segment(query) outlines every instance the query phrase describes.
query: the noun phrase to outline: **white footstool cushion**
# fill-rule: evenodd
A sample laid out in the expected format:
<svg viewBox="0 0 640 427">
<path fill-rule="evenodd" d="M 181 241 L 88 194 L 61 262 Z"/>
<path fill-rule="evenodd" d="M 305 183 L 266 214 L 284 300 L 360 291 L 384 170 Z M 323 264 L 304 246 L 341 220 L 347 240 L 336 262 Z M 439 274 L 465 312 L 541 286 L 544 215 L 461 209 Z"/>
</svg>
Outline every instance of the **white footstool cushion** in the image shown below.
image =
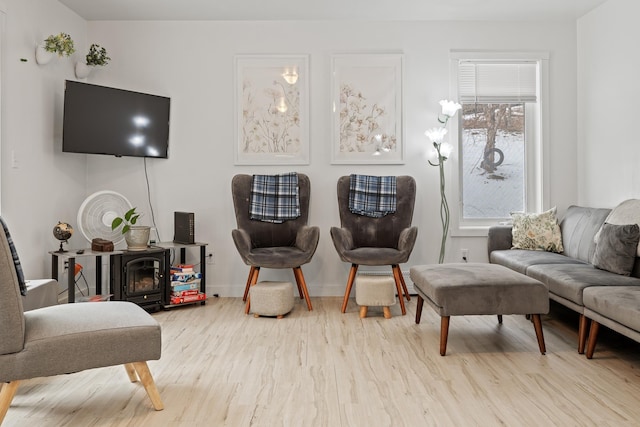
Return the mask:
<svg viewBox="0 0 640 427">
<path fill-rule="evenodd" d="M 360 308 L 360 318 L 366 318 L 369 306 L 382 306 L 384 317 L 388 319 L 392 317 L 389 306 L 394 305 L 396 301 L 395 296 L 395 281 L 393 277 L 385 276 L 358 276 L 356 279 L 356 301 Z"/>
<path fill-rule="evenodd" d="M 294 292 L 292 282 L 264 281 L 256 284 L 250 288 L 250 298 L 251 312 L 259 316 L 276 316 L 280 317 L 288 313 L 293 309 L 294 303 Z"/>
</svg>

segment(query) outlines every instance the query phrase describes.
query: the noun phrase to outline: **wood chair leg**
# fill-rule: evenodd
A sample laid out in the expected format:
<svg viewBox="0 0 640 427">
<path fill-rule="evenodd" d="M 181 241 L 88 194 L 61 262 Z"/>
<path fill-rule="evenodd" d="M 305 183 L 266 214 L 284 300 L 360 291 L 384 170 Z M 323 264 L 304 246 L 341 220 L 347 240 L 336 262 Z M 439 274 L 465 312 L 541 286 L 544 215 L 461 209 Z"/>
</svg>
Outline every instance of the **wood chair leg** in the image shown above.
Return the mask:
<svg viewBox="0 0 640 427">
<path fill-rule="evenodd" d="M 124 365 L 125 369 L 131 383 L 132 382 L 133 383 L 138 381 L 138 377 L 136 373 L 135 368 L 131 363 L 129 363 Z"/>
<path fill-rule="evenodd" d="M 402 315 L 406 315 L 406 309 L 403 294 L 402 284 L 401 273 L 399 269 L 396 264 L 396 266 L 392 266 L 392 269 L 396 285 L 399 303 L 400 303 L 401 311 Z M 407 294 L 408 296 L 408 291 Z"/>
<path fill-rule="evenodd" d="M 307 303 L 308 311 L 312 311 L 312 306 L 309 295 L 308 290 L 301 267 L 293 268 L 294 275 L 299 289 L 302 293 Z"/>
<path fill-rule="evenodd" d="M 0 423 L 1 425 L 7 412 L 11 404 L 12 400 L 15 395 L 19 385 L 21 381 L 12 381 L 7 383 L 2 384 L 0 391 Z"/>
<path fill-rule="evenodd" d="M 445 357 L 447 344 L 449 327 L 450 316 L 442 316 L 441 319 L 440 343 L 440 355 Z"/>
<path fill-rule="evenodd" d="M 244 293 L 243 298 L 243 302 L 246 302 L 248 296 L 251 283 L 253 277 L 254 271 L 256 267 L 251 265 L 250 270 L 250 271 L 248 276 Z"/>
<path fill-rule="evenodd" d="M 419 294 L 417 297 L 418 298 L 417 302 L 416 313 L 415 322 L 416 324 L 420 324 L 424 300 Z"/>
<path fill-rule="evenodd" d="M 404 294 L 408 302 L 411 300 L 409 292 L 401 270 L 399 266 L 400 265 L 392 265 L 392 268 L 396 268 L 400 279 Z"/>
<path fill-rule="evenodd" d="M 341 310 L 342 313 L 345 313 L 347 307 L 350 294 L 356 275 L 358 268 L 358 264 L 352 264 L 347 282 L 346 287 L 345 293 Z"/>
<path fill-rule="evenodd" d="M 155 410 L 159 411 L 164 409 L 164 406 L 150 371 L 146 362 L 133 362 L 132 364 L 150 399 Z"/>
<path fill-rule="evenodd" d="M 540 314 L 532 314 L 532 318 L 534 326 L 539 347 L 541 354 L 546 354 L 546 349 L 543 332 Z"/>
<path fill-rule="evenodd" d="M 254 285 L 257 283 L 258 278 L 260 270 L 260 266 L 252 266 L 250 272 L 250 276 L 249 287 Z M 250 295 L 248 295 L 248 290 L 249 288 L 244 292 L 246 293 L 246 297 L 245 314 L 248 314 L 250 311 Z"/>
<path fill-rule="evenodd" d="M 578 334 L 578 354 L 584 354 L 587 338 L 588 325 L 589 319 L 583 314 L 580 315 Z"/>
<path fill-rule="evenodd" d="M 592 359 L 595 350 L 600 324 L 592 319 L 589 333 L 587 349 L 586 350 L 586 356 L 588 359 Z"/>
</svg>

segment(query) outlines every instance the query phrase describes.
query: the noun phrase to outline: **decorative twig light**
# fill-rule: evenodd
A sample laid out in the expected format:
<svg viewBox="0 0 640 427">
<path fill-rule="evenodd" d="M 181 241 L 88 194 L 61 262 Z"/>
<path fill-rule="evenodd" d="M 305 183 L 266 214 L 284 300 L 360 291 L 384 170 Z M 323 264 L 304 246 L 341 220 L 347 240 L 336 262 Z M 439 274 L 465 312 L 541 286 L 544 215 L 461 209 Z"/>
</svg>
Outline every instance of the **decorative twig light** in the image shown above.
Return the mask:
<svg viewBox="0 0 640 427">
<path fill-rule="evenodd" d="M 435 163 L 430 160 L 428 161 L 430 165 L 439 167 L 440 189 L 441 203 L 440 208 L 440 212 L 442 227 L 442 235 L 439 259 L 439 263 L 442 264 L 444 260 L 446 245 L 446 240 L 448 233 L 450 218 L 450 213 L 445 192 L 445 186 L 444 163 L 450 156 L 453 150 L 451 145 L 443 141 L 445 136 L 448 132 L 446 128 L 449 119 L 453 117 L 458 110 L 462 108 L 460 104 L 453 101 L 441 100 L 440 103 L 442 110 L 438 120 L 443 126 L 429 129 L 424 133 L 431 141 L 435 150 Z"/>
</svg>

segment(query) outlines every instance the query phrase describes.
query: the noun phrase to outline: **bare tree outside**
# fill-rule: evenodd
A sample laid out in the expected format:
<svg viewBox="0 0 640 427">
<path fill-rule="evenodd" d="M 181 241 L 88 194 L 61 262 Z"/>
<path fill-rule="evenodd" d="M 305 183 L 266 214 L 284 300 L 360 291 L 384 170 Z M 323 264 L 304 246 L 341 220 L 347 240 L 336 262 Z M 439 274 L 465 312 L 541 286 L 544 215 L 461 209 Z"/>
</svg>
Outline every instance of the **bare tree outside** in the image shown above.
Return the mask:
<svg viewBox="0 0 640 427">
<path fill-rule="evenodd" d="M 462 112 L 462 154 L 463 218 L 508 218 L 511 211 L 520 211 L 524 208 L 525 130 L 524 104 L 464 104 Z"/>
</svg>

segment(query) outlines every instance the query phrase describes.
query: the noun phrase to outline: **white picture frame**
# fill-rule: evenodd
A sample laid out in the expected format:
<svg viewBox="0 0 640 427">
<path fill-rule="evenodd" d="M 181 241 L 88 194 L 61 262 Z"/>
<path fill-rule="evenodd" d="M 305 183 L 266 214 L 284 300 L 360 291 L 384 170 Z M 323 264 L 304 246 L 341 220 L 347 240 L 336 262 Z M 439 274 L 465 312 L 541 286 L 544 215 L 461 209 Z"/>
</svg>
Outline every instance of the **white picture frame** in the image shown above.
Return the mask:
<svg viewBox="0 0 640 427">
<path fill-rule="evenodd" d="M 364 53 L 362 54 L 334 54 L 331 59 L 332 93 L 332 132 L 333 136 L 331 162 L 335 164 L 404 164 L 405 143 L 404 139 L 403 96 L 403 65 L 404 59 L 402 53 Z"/>
<path fill-rule="evenodd" d="M 235 74 L 235 165 L 309 165 L 309 55 L 300 55 L 237 55 L 234 62 Z"/>
</svg>

